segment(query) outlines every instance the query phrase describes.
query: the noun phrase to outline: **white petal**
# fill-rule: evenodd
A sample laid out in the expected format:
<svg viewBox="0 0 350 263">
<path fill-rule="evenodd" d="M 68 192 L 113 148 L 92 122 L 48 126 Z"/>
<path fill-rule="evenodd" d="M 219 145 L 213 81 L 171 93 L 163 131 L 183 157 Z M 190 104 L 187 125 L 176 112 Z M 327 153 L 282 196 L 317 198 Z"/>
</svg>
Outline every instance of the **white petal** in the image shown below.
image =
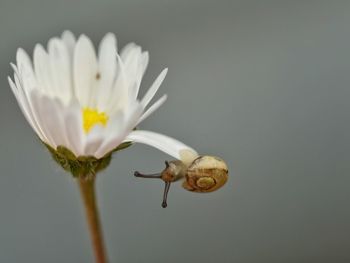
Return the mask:
<svg viewBox="0 0 350 263">
<path fill-rule="evenodd" d="M 64 117 L 66 125 L 65 126 L 68 141 L 69 145 L 69 149 L 77 156 L 81 156 L 84 155 L 85 133 L 84 135 L 83 126 L 83 122 L 81 109 L 79 104 L 77 101 L 73 100 L 66 111 Z"/>
<path fill-rule="evenodd" d="M 70 60 L 68 50 L 65 44 L 58 38 L 54 38 L 49 41 L 48 48 L 50 61 L 50 65 L 53 79 L 53 83 L 55 87 L 56 92 L 56 96 L 59 97 L 66 105 L 71 99 L 73 94 L 72 89 L 72 79 L 71 72 L 72 72 Z"/>
<path fill-rule="evenodd" d="M 143 114 L 138 122 L 138 124 L 144 120 L 148 117 L 160 107 L 167 99 L 167 95 L 163 95 L 162 97 L 151 106 L 147 109 L 147 111 Z"/>
<path fill-rule="evenodd" d="M 94 155 L 96 151 L 100 146 L 104 140 L 105 138 L 105 127 L 104 127 L 101 125 L 95 125 L 89 132 L 86 138 L 86 143 L 84 151 L 84 155 L 86 156 L 90 156 Z"/>
<path fill-rule="evenodd" d="M 97 108 L 101 111 L 105 111 L 107 105 L 107 101 L 109 101 L 117 71 L 117 59 L 116 57 L 117 53 L 116 38 L 114 34 L 108 33 L 102 40 L 99 47 L 99 74 L 97 98 Z"/>
<path fill-rule="evenodd" d="M 145 108 L 149 103 L 152 99 L 156 93 L 164 79 L 167 73 L 168 69 L 166 67 L 159 75 L 148 90 L 141 101 L 142 106 Z"/>
<path fill-rule="evenodd" d="M 23 49 L 19 48 L 17 51 L 16 58 L 18 71 L 19 73 L 19 77 L 22 79 L 24 87 L 22 88 L 30 90 L 36 87 L 36 81 L 30 57 L 28 55 Z"/>
<path fill-rule="evenodd" d="M 121 58 L 124 64 L 125 68 L 125 73 L 127 77 L 127 81 L 129 93 L 129 97 L 134 100 L 137 96 L 142 78 L 148 65 L 149 60 L 149 56 L 148 52 L 142 52 L 142 48 L 134 43 L 129 43 L 122 49 L 121 54 Z"/>
<path fill-rule="evenodd" d="M 126 119 L 125 113 L 121 111 L 112 116 L 111 117 L 107 124 L 106 128 L 105 126 L 105 131 L 106 141 L 110 140 L 122 132 L 125 125 Z"/>
<path fill-rule="evenodd" d="M 148 64 L 149 60 L 149 56 L 148 52 L 143 52 L 141 55 L 141 56 L 137 70 L 134 77 L 136 81 L 134 86 L 133 87 L 132 85 L 133 89 L 131 89 L 130 94 L 129 93 L 131 99 L 135 100 L 137 98 L 139 91 L 142 79 L 146 69 L 147 69 Z"/>
<path fill-rule="evenodd" d="M 72 62 L 73 58 L 73 55 L 76 42 L 74 34 L 70 31 L 67 30 L 62 33 L 61 38 L 65 44 L 69 53 Z"/>
<path fill-rule="evenodd" d="M 138 87 L 140 83 L 142 76 L 140 76 L 139 71 L 142 56 L 141 47 L 137 46 L 136 47 L 130 50 L 130 51 L 123 61 L 124 65 L 124 71 L 127 78 L 128 91 L 128 95 L 131 100 L 135 100 L 137 95 Z"/>
<path fill-rule="evenodd" d="M 105 133 L 106 138 L 105 139 L 100 146 L 95 152 L 94 155 L 97 159 L 102 157 L 107 153 L 112 150 L 118 145 L 119 145 L 119 141 L 121 141 L 126 137 L 122 134 L 124 133 L 125 123 L 125 116 L 122 112 L 118 112 L 118 113 L 111 117 L 107 125 Z M 115 146 L 113 145 L 118 144 Z"/>
<path fill-rule="evenodd" d="M 121 116 L 117 115 L 110 127 L 106 127 L 107 131 L 110 135 L 108 137 L 103 143 L 99 149 L 95 152 L 95 157 L 100 158 L 120 145 L 125 138 L 135 126 L 142 112 L 142 106 L 138 103 L 134 103 L 136 104 L 132 105 L 129 111 Z"/>
<path fill-rule="evenodd" d="M 139 46 L 132 42 L 130 43 L 129 43 L 121 50 L 120 54 L 121 60 L 122 58 L 123 62 L 126 61 L 126 60 L 130 54 L 130 52 L 131 52 L 135 49 L 139 47 Z"/>
<path fill-rule="evenodd" d="M 44 138 L 35 123 L 29 108 L 28 109 L 28 104 L 25 99 L 25 97 L 17 87 L 10 77 L 8 77 L 8 81 L 17 101 L 18 104 L 25 118 L 32 128 L 34 130 L 41 140 L 44 140 Z"/>
<path fill-rule="evenodd" d="M 33 109 L 33 103 L 31 100 L 30 92 L 39 92 L 39 90 L 37 89 L 32 89 L 34 90 L 27 89 L 24 87 L 22 79 L 20 79 L 18 70 L 16 66 L 12 64 L 11 65 L 15 71 L 14 76 L 14 77 L 17 89 L 18 96 L 21 100 L 21 104 L 28 114 L 29 114 L 33 124 L 35 126 L 35 130 L 38 135 L 43 141 L 47 141 L 46 135 L 45 135 L 38 122 L 38 118 L 35 113 Z"/>
<path fill-rule="evenodd" d="M 55 142 L 60 139 L 54 137 L 53 130 L 56 127 L 52 127 L 52 122 L 47 122 L 49 118 L 50 120 L 51 115 L 55 115 L 51 106 L 51 102 L 49 98 L 47 96 L 43 96 L 40 92 L 33 90 L 30 94 L 30 100 L 32 104 L 33 113 L 37 119 L 37 122 L 42 131 L 46 138 L 44 142 L 48 144 L 55 149 L 55 148 L 59 145 Z"/>
<path fill-rule="evenodd" d="M 75 47 L 74 56 L 74 77 L 75 93 L 77 98 L 83 107 L 90 107 L 94 108 L 94 102 L 96 85 L 97 65 L 97 61 L 93 45 L 90 39 L 83 35 L 79 37 L 79 38 L 77 43 Z"/>
<path fill-rule="evenodd" d="M 33 55 L 35 73 L 39 88 L 48 95 L 53 96 L 54 94 L 52 77 L 51 73 L 50 60 L 48 55 L 42 45 L 38 44 L 37 44 L 34 49 L 34 57 Z"/>
<path fill-rule="evenodd" d="M 109 113 L 109 115 L 113 115 L 117 112 L 122 109 L 126 109 L 129 105 L 128 88 L 126 77 L 125 75 L 124 66 L 123 62 L 119 56 L 120 55 L 117 55 L 118 71 L 115 82 L 114 84 L 112 93 L 110 95 L 110 99 L 106 108 L 107 113 Z"/>
<path fill-rule="evenodd" d="M 149 54 L 147 51 L 142 53 L 141 66 L 141 75 L 143 76 L 147 68 L 149 61 Z"/>
<path fill-rule="evenodd" d="M 53 99 L 49 97 L 42 97 L 40 106 L 41 112 L 42 121 L 45 122 L 45 126 L 46 126 L 54 141 L 57 146 L 64 146 L 70 149 L 70 145 L 67 136 L 65 128 L 66 122 L 65 124 L 64 115 L 66 109 L 63 105 L 61 101 L 57 98 Z"/>
<path fill-rule="evenodd" d="M 172 156 L 177 159 L 184 161 L 184 157 L 186 152 L 186 158 L 189 154 L 193 156 L 193 160 L 198 155 L 196 151 L 188 146 L 179 141 L 167 136 L 157 133 L 149 131 L 140 130 L 136 130 L 131 132 L 124 141 L 128 141 L 146 144 L 150 146 L 154 147 Z"/>
</svg>

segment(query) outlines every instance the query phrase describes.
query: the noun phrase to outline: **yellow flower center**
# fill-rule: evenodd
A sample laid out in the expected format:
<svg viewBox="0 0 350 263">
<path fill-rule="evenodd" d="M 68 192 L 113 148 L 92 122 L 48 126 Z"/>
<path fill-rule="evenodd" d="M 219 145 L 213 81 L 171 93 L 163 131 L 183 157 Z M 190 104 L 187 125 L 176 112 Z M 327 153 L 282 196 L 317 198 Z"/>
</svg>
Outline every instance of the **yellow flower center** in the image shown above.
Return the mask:
<svg viewBox="0 0 350 263">
<path fill-rule="evenodd" d="M 99 112 L 95 109 L 88 108 L 84 108 L 82 111 L 83 117 L 83 126 L 85 133 L 88 133 L 92 127 L 93 127 L 97 124 L 102 124 L 100 125 L 106 126 L 107 123 L 109 118 L 108 119 L 108 115 L 103 112 Z"/>
</svg>

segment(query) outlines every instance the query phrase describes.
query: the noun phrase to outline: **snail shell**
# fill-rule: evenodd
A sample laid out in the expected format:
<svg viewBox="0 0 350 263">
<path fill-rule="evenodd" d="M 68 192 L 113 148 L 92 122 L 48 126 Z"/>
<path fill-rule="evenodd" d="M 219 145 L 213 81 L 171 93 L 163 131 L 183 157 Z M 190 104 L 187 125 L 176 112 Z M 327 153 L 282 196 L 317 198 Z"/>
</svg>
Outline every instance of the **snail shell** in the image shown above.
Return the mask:
<svg viewBox="0 0 350 263">
<path fill-rule="evenodd" d="M 185 176 L 185 180 L 182 186 L 186 189 L 190 191 L 202 193 L 215 191 L 223 186 L 227 182 L 228 178 L 228 168 L 225 162 L 221 159 L 217 157 L 211 156 L 199 156 L 190 164 L 188 168 Z"/>
</svg>

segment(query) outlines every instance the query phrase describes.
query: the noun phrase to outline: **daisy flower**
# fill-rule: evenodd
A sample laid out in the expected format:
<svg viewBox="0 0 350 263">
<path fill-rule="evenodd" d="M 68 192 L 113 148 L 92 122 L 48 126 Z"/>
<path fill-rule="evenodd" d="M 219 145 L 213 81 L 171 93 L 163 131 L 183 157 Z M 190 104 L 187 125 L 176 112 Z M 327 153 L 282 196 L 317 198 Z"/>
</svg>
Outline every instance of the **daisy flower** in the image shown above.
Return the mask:
<svg viewBox="0 0 350 263">
<path fill-rule="evenodd" d="M 140 86 L 149 61 L 148 52 L 142 51 L 141 47 L 133 43 L 128 44 L 118 54 L 115 34 L 107 33 L 100 42 L 97 53 L 91 40 L 83 34 L 78 39 L 69 31 L 64 31 L 61 36 L 50 39 L 46 49 L 40 44 L 35 45 L 32 59 L 23 49 L 17 49 L 16 64 L 11 64 L 14 71 L 13 78 L 8 77 L 9 83 L 24 116 L 41 141 L 45 144 L 55 161 L 76 178 L 78 183 L 83 202 L 95 257 L 97 263 L 106 263 L 107 259 L 96 199 L 95 188 L 96 173 L 108 166 L 113 152 L 124 149 L 134 143 L 143 143 L 156 148 L 174 157 L 178 160 L 167 163 L 165 170 L 157 176 L 135 173 L 136 177 L 160 178 L 165 182 L 164 197 L 162 207 L 166 207 L 166 199 L 171 183 L 180 179 L 185 179 L 184 188 L 194 192 L 209 192 L 219 189 L 227 180 L 227 166 L 222 160 L 212 156 L 199 156 L 195 150 L 177 140 L 155 132 L 136 129 L 139 124 L 159 108 L 168 99 L 165 94 L 152 104 L 150 104 L 167 74 L 167 68 L 162 71 L 142 98 L 138 98 Z"/>
<path fill-rule="evenodd" d="M 82 35 L 76 40 L 75 36 L 69 31 L 65 31 L 61 36 L 50 39 L 46 49 L 38 43 L 34 48 L 33 59 L 22 49 L 18 49 L 16 57 L 16 64 L 11 64 L 14 71 L 13 79 L 8 78 L 11 88 L 26 119 L 39 138 L 50 150 L 55 160 L 59 162 L 65 169 L 76 175 L 86 172 L 96 172 L 107 166 L 114 151 L 124 148 L 135 142 L 147 144 L 186 162 L 192 160 L 197 155 L 196 151 L 184 144 L 167 136 L 148 131 L 136 130 L 137 126 L 161 106 L 167 99 L 166 95 L 161 96 L 155 103 L 149 105 L 167 74 L 167 69 L 163 70 L 155 80 L 142 99 L 138 98 L 141 82 L 149 61 L 149 54 L 134 43 L 127 44 L 118 54 L 116 36 L 111 33 L 106 34 L 100 43 L 96 53 L 92 42 L 87 36 Z"/>
</svg>

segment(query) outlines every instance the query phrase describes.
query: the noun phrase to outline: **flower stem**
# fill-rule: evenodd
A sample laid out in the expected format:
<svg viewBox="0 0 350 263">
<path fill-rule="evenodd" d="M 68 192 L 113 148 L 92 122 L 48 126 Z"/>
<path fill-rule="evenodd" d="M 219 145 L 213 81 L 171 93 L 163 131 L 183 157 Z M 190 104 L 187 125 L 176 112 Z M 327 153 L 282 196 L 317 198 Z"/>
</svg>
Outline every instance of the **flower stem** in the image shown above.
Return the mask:
<svg viewBox="0 0 350 263">
<path fill-rule="evenodd" d="M 95 176 L 81 176 L 78 180 L 81 195 L 85 209 L 86 216 L 89 228 L 92 244 L 94 251 L 96 263 L 107 263 L 107 260 L 103 240 L 102 230 L 100 224 L 99 215 L 97 206 L 96 202 L 95 187 Z"/>
</svg>

